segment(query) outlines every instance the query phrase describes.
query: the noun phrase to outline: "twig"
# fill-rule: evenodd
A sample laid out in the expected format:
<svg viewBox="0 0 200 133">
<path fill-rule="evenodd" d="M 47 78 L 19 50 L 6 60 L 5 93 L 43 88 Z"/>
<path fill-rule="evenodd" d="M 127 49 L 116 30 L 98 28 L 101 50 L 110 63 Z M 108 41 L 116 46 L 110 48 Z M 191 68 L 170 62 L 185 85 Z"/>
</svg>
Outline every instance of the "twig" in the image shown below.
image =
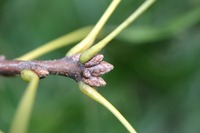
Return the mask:
<svg viewBox="0 0 200 133">
<path fill-rule="evenodd" d="M 32 71 L 36 73 L 39 77 L 40 78 L 44 78 L 51 74 L 52 75 L 60 75 L 64 76 L 69 77 L 77 81 L 82 81 L 87 84 L 91 86 L 96 87 L 104 86 L 107 84 L 106 83 L 100 76 L 108 72 L 113 69 L 112 65 L 104 61 L 102 61 L 103 59 L 103 55 L 97 55 L 95 56 L 89 61 L 82 65 L 79 61 L 80 54 L 77 55 L 71 56 L 65 56 L 64 58 L 53 60 L 42 61 L 34 60 L 30 61 L 10 60 L 6 60 L 4 56 L 0 56 L 0 75 L 7 76 L 14 76 L 20 74 L 21 71 L 27 69 Z"/>
</svg>

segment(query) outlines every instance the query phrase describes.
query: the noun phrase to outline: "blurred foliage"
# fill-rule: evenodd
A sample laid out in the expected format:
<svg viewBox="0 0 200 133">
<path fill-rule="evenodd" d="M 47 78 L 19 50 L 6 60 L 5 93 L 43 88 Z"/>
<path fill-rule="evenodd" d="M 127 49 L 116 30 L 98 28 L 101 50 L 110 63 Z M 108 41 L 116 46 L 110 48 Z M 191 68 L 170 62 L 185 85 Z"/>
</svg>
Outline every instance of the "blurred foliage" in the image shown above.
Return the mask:
<svg viewBox="0 0 200 133">
<path fill-rule="evenodd" d="M 156 4 L 152 7 L 133 24 L 123 32 L 102 51 L 105 55 L 105 59 L 114 65 L 115 69 L 105 76 L 108 86 L 98 89 L 102 94 L 117 107 L 132 124 L 137 131 L 143 133 L 175 133 L 179 132 L 184 133 L 200 133 L 200 108 L 199 104 L 200 98 L 200 65 L 199 61 L 200 53 L 200 0 L 158 0 Z M 9 59 L 17 57 L 26 52 L 62 35 L 82 27 L 95 24 L 110 2 L 107 0 L 59 0 L 55 1 L 49 0 L 0 0 L 0 53 L 6 55 Z M 41 80 L 38 91 L 29 129 L 29 133 L 64 133 L 68 132 L 75 133 L 117 133 L 127 132 L 123 126 L 103 107 L 85 96 L 79 91 L 75 82 L 64 77 L 56 76 L 49 76 L 48 78 Z M 25 90 L 27 83 L 23 82 L 19 77 L 12 78 L 0 77 L 0 129 L 6 132 L 9 130 L 11 121 L 21 96 Z M 104 36 L 132 13 L 142 2 L 142 0 L 123 0 L 105 27 L 103 34 Z M 55 51 L 40 58 L 41 59 L 52 59 L 62 57 L 70 47 L 66 47 Z"/>
</svg>

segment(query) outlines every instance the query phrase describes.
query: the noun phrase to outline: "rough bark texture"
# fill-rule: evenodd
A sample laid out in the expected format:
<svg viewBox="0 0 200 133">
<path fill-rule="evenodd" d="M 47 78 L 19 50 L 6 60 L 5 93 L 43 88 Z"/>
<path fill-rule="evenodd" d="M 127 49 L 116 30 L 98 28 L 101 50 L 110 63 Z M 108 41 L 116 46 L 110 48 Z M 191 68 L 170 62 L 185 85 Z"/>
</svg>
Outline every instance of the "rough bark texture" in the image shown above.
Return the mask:
<svg viewBox="0 0 200 133">
<path fill-rule="evenodd" d="M 113 69 L 112 65 L 104 61 L 102 61 L 103 59 L 103 55 L 97 55 L 95 56 L 89 61 L 84 64 L 80 64 L 79 59 L 80 55 L 73 55 L 75 56 L 65 57 L 60 59 L 44 61 L 36 61 L 38 60 L 28 61 L 8 60 L 6 60 L 4 56 L 0 56 L 0 75 L 7 76 L 14 76 L 20 74 L 22 70 L 27 69 L 31 70 L 37 74 L 40 78 L 44 78 L 48 76 L 49 74 L 56 75 L 60 75 L 72 78 L 77 81 L 82 81 L 91 86 L 98 87 L 107 85 L 106 84 L 106 83 L 100 76 L 108 72 Z"/>
</svg>

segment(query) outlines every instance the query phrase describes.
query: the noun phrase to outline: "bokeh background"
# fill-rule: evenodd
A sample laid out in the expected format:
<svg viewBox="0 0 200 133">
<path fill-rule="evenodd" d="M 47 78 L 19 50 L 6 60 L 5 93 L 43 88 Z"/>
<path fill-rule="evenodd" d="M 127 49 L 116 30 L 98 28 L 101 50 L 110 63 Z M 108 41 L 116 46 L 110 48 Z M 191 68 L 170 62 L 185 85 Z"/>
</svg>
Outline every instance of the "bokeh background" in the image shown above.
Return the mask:
<svg viewBox="0 0 200 133">
<path fill-rule="evenodd" d="M 200 0 L 159 0 L 150 9 L 116 38 L 101 52 L 105 55 L 105 60 L 113 64 L 116 68 L 104 77 L 107 82 L 107 86 L 97 90 L 114 104 L 136 129 L 140 133 L 200 133 L 200 64 L 199 60 L 200 56 Z M 6 55 L 8 59 L 15 58 L 51 40 L 82 27 L 95 24 L 111 1 L 110 0 L 24 0 L 0 0 L 0 54 Z M 38 90 L 28 132 L 33 133 L 123 133 L 127 132 L 114 116 L 102 106 L 83 95 L 78 89 L 77 85 L 73 80 L 59 76 L 49 76 L 48 78 L 41 80 Z M 8 78 L 4 77 L 0 77 L 0 129 L 6 132 L 8 131 L 15 111 L 19 101 L 26 87 L 27 83 L 22 81 L 20 77 Z M 123 0 L 104 28 L 101 38 L 110 32 L 134 11 L 144 0 Z M 38 59 L 53 59 L 62 57 L 72 45 L 52 52 Z"/>
</svg>

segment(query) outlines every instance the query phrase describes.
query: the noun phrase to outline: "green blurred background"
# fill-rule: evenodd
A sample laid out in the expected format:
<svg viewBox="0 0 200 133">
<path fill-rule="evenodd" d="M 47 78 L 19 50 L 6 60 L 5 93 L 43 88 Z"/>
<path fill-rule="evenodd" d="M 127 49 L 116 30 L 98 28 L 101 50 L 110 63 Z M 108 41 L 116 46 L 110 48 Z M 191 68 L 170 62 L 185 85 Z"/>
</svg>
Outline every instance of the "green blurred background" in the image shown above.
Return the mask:
<svg viewBox="0 0 200 133">
<path fill-rule="evenodd" d="M 99 89 L 99 92 L 115 105 L 130 122 L 139 133 L 200 133 L 200 64 L 199 60 L 200 54 L 200 0 L 157 0 L 156 4 L 152 7 L 134 23 L 123 32 L 114 40 L 101 52 L 105 55 L 105 59 L 114 65 L 116 68 L 104 77 L 107 82 L 107 86 Z M 98 20 L 111 1 L 110 0 L 24 0 L 0 0 L 0 54 L 4 54 L 9 59 L 17 57 L 49 41 L 72 31 L 88 25 L 94 25 Z M 117 133 L 125 133 L 126 129 L 122 126 L 114 116 L 103 107 L 85 96 L 79 91 L 77 85 L 73 80 L 58 76 L 49 76 L 48 78 L 41 80 L 38 90 L 34 108 L 29 127 L 29 133 Z M 15 111 L 19 101 L 27 85 L 20 77 L 10 78 L 0 77 L 0 129 L 6 132 L 8 131 Z M 110 32 L 134 11 L 144 0 L 123 0 L 107 24 L 103 31 L 103 36 Z M 66 51 L 73 46 L 70 46 L 54 51 L 40 58 L 41 59 L 50 59 L 59 58 L 65 55 Z"/>
</svg>

